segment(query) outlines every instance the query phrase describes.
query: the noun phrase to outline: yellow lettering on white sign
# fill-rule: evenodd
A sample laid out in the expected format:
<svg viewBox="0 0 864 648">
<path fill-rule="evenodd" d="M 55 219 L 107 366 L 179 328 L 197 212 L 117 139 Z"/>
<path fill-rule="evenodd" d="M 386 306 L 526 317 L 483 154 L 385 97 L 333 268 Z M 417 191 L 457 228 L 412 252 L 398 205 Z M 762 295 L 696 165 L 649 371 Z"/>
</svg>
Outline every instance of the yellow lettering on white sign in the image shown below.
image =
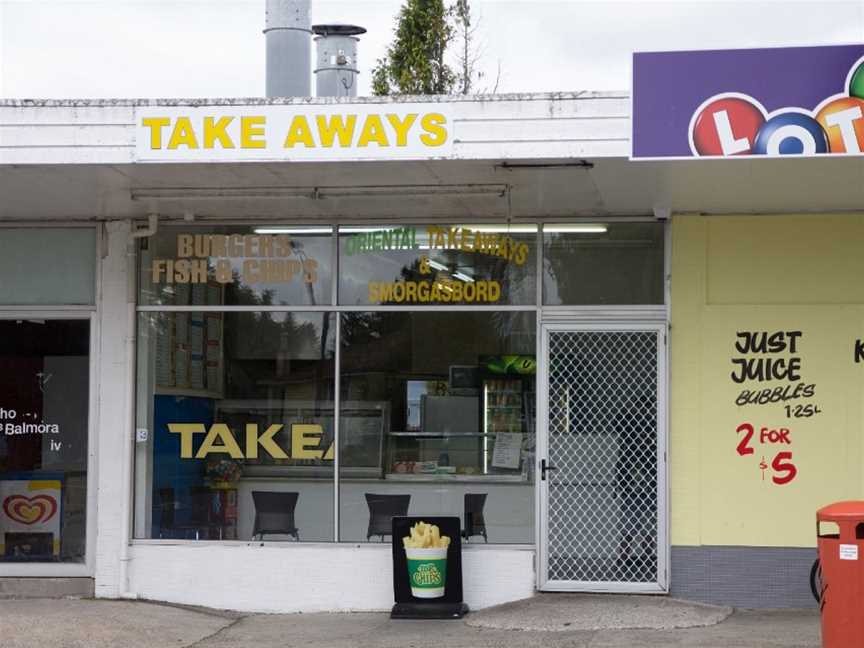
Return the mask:
<svg viewBox="0 0 864 648">
<path fill-rule="evenodd" d="M 441 113 L 430 113 L 423 116 L 421 120 L 421 127 L 427 133 L 420 136 L 421 141 L 428 146 L 433 147 L 441 146 L 447 142 L 447 131 L 443 126 L 446 122 L 446 118 Z"/>
<path fill-rule="evenodd" d="M 217 120 L 211 116 L 204 117 L 204 149 L 210 149 L 215 148 L 215 142 L 218 141 L 222 148 L 231 149 L 236 148 L 226 130 L 234 118 L 230 116 L 222 117 Z"/>
<path fill-rule="evenodd" d="M 339 115 L 333 115 L 329 119 L 323 115 L 318 115 L 316 119 L 319 135 L 322 147 L 328 148 L 332 148 L 334 140 L 338 138 L 339 147 L 347 148 L 352 145 L 357 116 L 353 114 L 349 114 L 343 121 L 343 116 Z"/>
<path fill-rule="evenodd" d="M 444 108 L 431 107 L 431 112 L 425 112 L 422 105 L 382 106 L 380 113 L 372 106 L 355 106 L 353 112 L 339 113 L 337 106 L 281 106 L 228 108 L 220 107 L 155 108 L 141 115 L 137 137 L 137 148 L 141 159 L 260 159 L 262 151 L 265 157 L 308 159 L 325 158 L 336 149 L 344 151 L 354 150 L 357 157 L 386 159 L 390 151 L 396 158 L 450 145 L 449 115 Z"/>
<path fill-rule="evenodd" d="M 150 128 L 150 148 L 154 150 L 162 149 L 162 129 L 165 127 L 170 125 L 170 118 L 166 117 L 153 117 L 151 118 L 144 118 L 142 121 L 142 126 Z"/>
<path fill-rule="evenodd" d="M 197 139 L 189 117 L 181 117 L 177 119 L 168 144 L 168 149 L 176 149 L 181 146 L 185 146 L 190 149 L 198 149 L 199 147 Z"/>
<path fill-rule="evenodd" d="M 262 116 L 245 116 L 240 119 L 241 125 L 241 148 L 246 149 L 262 149 L 266 147 L 266 141 L 262 138 L 265 134 L 266 117 Z"/>
<path fill-rule="evenodd" d="M 357 144 L 358 147 L 366 147 L 370 142 L 374 142 L 383 147 L 389 146 L 389 142 L 380 116 L 372 114 L 367 116 Z"/>
<path fill-rule="evenodd" d="M 306 117 L 302 115 L 298 115 L 293 118 L 287 135 L 284 144 L 284 148 L 292 148 L 297 144 L 302 144 L 310 149 L 316 146 Z"/>
<path fill-rule="evenodd" d="M 414 113 L 410 113 L 401 120 L 397 114 L 388 114 L 387 119 L 396 132 L 396 146 L 401 147 L 407 146 L 408 134 L 418 115 Z"/>
</svg>

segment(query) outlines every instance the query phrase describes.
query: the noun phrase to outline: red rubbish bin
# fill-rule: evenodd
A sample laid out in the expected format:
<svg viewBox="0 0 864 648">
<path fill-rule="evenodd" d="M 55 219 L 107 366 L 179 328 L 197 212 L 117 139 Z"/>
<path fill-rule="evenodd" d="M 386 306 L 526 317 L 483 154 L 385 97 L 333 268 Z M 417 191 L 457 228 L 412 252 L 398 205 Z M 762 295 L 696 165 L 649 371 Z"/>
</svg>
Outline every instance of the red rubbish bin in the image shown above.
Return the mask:
<svg viewBox="0 0 864 648">
<path fill-rule="evenodd" d="M 821 616 L 822 642 L 823 648 L 864 648 L 864 501 L 846 501 L 832 504 L 817 511 L 817 530 L 818 552 L 822 573 Z"/>
</svg>

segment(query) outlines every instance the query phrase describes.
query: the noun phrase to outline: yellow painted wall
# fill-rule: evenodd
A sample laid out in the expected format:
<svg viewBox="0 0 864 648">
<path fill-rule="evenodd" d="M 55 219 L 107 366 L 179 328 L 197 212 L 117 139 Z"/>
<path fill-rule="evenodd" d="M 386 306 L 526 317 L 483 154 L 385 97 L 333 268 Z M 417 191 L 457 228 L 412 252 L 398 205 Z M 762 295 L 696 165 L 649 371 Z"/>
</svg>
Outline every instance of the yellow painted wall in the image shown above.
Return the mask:
<svg viewBox="0 0 864 648">
<path fill-rule="evenodd" d="M 676 216 L 672 223 L 670 450 L 672 545 L 814 546 L 815 509 L 835 500 L 864 498 L 864 361 L 855 363 L 855 340 L 864 340 L 864 215 L 796 215 L 788 216 Z M 740 372 L 732 359 L 800 359 L 800 380 L 732 381 Z M 738 332 L 802 331 L 795 350 L 741 354 L 735 347 Z M 735 403 L 742 391 L 790 387 L 790 395 L 798 384 L 815 385 L 813 397 L 748 406 Z M 777 452 L 790 452 L 798 474 L 786 484 L 778 485 L 771 479 L 789 474 L 770 467 Z M 789 429 L 789 443 L 759 443 L 761 427 Z M 745 435 L 735 429 L 746 422 L 755 426 L 750 455 L 740 456 L 736 448 Z M 784 406 L 809 405 L 819 407 L 821 413 L 796 418 Z"/>
</svg>

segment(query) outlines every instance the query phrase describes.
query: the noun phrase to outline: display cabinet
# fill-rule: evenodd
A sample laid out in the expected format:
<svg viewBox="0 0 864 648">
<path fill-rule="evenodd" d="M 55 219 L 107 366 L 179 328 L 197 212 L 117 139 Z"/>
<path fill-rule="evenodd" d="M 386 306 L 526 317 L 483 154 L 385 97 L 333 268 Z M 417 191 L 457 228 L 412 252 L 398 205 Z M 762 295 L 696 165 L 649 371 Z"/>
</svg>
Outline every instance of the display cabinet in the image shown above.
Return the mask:
<svg viewBox="0 0 864 648">
<path fill-rule="evenodd" d="M 419 429 L 390 432 L 387 436 L 387 452 L 386 463 L 389 479 L 411 475 L 428 479 L 457 479 L 494 478 L 509 481 L 524 481 L 529 479 L 533 454 L 533 392 L 524 390 L 522 381 L 489 381 L 480 394 L 472 396 L 422 396 Z"/>
</svg>

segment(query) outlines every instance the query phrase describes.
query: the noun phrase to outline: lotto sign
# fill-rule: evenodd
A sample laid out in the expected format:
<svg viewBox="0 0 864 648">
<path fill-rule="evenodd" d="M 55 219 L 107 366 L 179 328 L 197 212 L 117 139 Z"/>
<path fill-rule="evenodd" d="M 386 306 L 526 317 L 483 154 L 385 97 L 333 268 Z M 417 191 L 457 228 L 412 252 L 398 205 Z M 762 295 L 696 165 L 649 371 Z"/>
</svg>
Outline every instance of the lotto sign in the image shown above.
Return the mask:
<svg viewBox="0 0 864 648">
<path fill-rule="evenodd" d="M 682 52 L 636 53 L 633 60 L 632 119 L 632 159 L 814 155 L 861 155 L 864 150 L 864 45 Z"/>
<path fill-rule="evenodd" d="M 28 478 L 0 480 L 0 556 L 13 556 L 18 552 L 28 552 L 33 538 L 50 537 L 50 552 L 55 556 L 59 556 L 62 483 L 59 479 L 49 479 L 33 480 Z"/>
</svg>

